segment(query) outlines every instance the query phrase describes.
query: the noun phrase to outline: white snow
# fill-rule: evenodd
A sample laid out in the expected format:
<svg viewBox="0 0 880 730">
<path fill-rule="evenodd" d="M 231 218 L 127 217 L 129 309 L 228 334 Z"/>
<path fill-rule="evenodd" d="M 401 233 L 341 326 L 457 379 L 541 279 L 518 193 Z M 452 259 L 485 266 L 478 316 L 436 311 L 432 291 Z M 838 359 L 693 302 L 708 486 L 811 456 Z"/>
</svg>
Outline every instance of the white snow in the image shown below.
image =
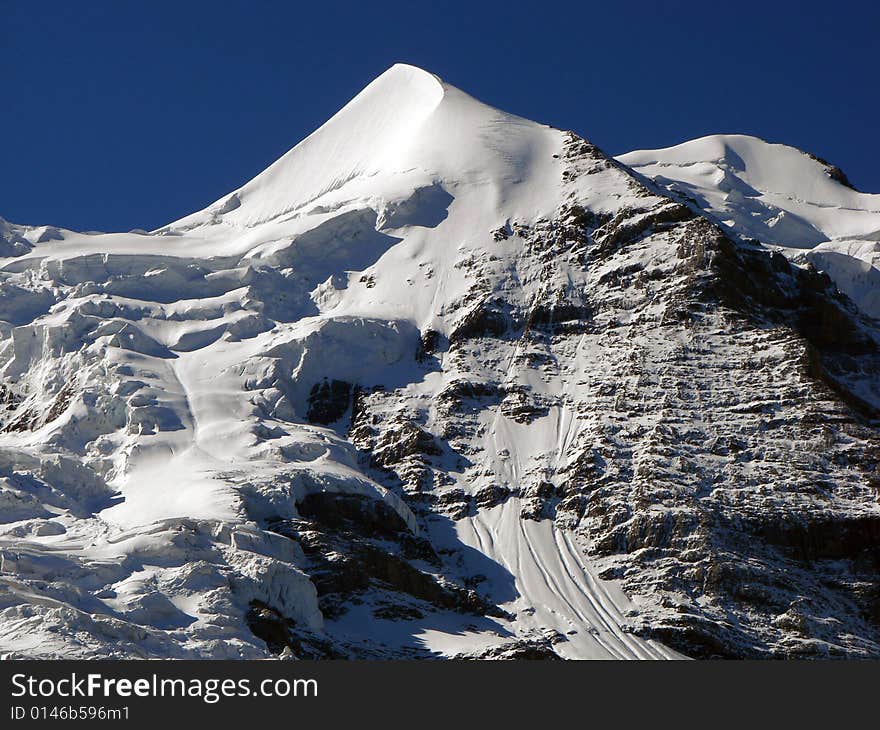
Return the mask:
<svg viewBox="0 0 880 730">
<path fill-rule="evenodd" d="M 628 623 L 626 613 L 634 617 L 638 612 L 634 605 L 613 583 L 601 580 L 569 532 L 559 529 L 552 520 L 537 521 L 521 519 L 519 499 L 512 499 L 499 506 L 484 510 L 458 523 L 456 532 L 462 541 L 507 569 L 515 578 L 518 597 L 511 606 L 517 613 L 519 623 L 537 633 L 564 635 L 567 640 L 556 645 L 556 650 L 565 658 L 646 659 L 678 658 L 678 654 L 655 642 L 638 639 L 621 628 Z"/>
<path fill-rule="evenodd" d="M 672 191 L 693 200 L 722 223 L 739 234 L 779 248 L 797 263 L 812 262 L 821 270 L 826 270 L 840 288 L 870 316 L 880 317 L 876 286 L 880 272 L 880 194 L 859 193 L 831 177 L 828 166 L 798 149 L 744 135 L 712 135 L 664 149 L 636 151 L 619 156 L 620 161 Z"/>
</svg>

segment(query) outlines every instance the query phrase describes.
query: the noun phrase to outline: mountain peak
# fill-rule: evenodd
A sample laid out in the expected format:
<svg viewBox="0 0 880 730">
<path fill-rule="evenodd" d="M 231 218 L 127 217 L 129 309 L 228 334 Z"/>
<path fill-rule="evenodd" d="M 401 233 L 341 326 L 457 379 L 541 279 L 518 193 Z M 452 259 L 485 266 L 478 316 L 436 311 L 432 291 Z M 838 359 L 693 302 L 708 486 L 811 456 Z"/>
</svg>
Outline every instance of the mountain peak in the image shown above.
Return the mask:
<svg viewBox="0 0 880 730">
<path fill-rule="evenodd" d="M 209 222 L 217 216 L 232 213 L 228 220 L 245 225 L 251 225 L 276 217 L 312 200 L 362 174 L 369 174 L 385 166 L 404 142 L 434 110 L 444 97 L 444 87 L 437 77 L 413 66 L 397 63 L 375 79 L 329 120 L 264 171 L 240 188 L 202 211 L 178 221 L 174 226 L 188 227 Z"/>
<path fill-rule="evenodd" d="M 290 214 L 362 178 L 371 178 L 371 191 L 377 190 L 376 175 L 383 174 L 387 182 L 396 175 L 420 173 L 429 180 L 475 178 L 498 180 L 519 180 L 531 169 L 535 148 L 547 144 L 548 128 L 492 108 L 418 67 L 397 63 L 376 78 L 323 125 L 245 185 L 205 209 L 173 223 L 171 229 L 186 229 L 222 221 L 227 224 L 251 226 Z M 552 144 L 558 147 L 558 133 L 553 136 Z"/>
<path fill-rule="evenodd" d="M 703 137 L 664 149 L 637 151 L 620 156 L 619 160 L 662 185 L 688 196 L 730 228 L 744 235 L 772 244 L 806 250 L 829 241 L 856 239 L 876 240 L 880 227 L 880 196 L 855 191 L 839 169 L 814 155 L 791 146 L 770 142 L 748 135 L 720 134 Z"/>
<path fill-rule="evenodd" d="M 381 79 L 393 79 L 395 83 L 411 83 L 417 78 L 419 82 L 428 83 L 433 82 L 440 85 L 441 87 L 445 85 L 443 81 L 439 76 L 417 66 L 406 63 L 400 62 L 394 64 L 376 78 L 367 88 Z"/>
</svg>

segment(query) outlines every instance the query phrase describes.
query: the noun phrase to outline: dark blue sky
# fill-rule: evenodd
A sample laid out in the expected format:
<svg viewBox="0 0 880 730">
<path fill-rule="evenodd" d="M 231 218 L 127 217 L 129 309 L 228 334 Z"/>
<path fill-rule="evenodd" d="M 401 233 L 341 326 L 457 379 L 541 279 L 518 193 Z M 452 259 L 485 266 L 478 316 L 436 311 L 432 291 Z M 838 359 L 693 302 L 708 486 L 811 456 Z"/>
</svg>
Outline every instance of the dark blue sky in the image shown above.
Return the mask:
<svg viewBox="0 0 880 730">
<path fill-rule="evenodd" d="M 316 127 L 394 61 L 420 65 L 487 102 L 511 112 L 579 132 L 610 153 L 669 145 L 712 132 L 743 132 L 802 147 L 841 166 L 858 188 L 880 193 L 880 58 L 877 53 L 880 2 L 659 2 L 479 2 L 262 2 L 258 0 L 41 2 L 37 0 L 0 0 L 0 215 L 15 222 L 104 230 L 153 228 L 203 206 L 252 177 Z"/>
</svg>

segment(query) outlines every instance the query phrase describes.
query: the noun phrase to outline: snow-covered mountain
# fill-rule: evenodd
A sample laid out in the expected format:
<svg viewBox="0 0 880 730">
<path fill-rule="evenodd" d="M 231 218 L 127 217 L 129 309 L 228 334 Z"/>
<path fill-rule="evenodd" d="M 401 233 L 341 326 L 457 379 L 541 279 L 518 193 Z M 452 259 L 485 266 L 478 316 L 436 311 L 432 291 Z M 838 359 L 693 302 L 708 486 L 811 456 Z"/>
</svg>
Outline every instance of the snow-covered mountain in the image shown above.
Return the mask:
<svg viewBox="0 0 880 730">
<path fill-rule="evenodd" d="M 880 318 L 880 270 L 880 195 L 855 191 L 841 170 L 818 158 L 794 148 L 742 135 L 716 135 L 691 141 L 668 149 L 633 152 L 619 157 L 620 161 L 662 185 L 674 195 L 683 196 L 717 219 L 729 231 L 740 236 L 756 239 L 783 253 L 799 265 L 810 262 L 830 275 L 841 290 L 871 317 Z"/>
<path fill-rule="evenodd" d="M 14 656 L 91 657 L 442 656 L 604 658 L 699 656 L 880 655 L 880 514 L 877 471 L 880 364 L 872 256 L 880 228 L 879 198 L 846 189 L 841 173 L 794 150 L 744 137 L 716 137 L 614 160 L 580 137 L 492 109 L 422 70 L 398 64 L 376 79 L 334 117 L 257 177 L 209 207 L 153 232 L 99 234 L 0 223 L 0 557 L 0 650 Z"/>
</svg>

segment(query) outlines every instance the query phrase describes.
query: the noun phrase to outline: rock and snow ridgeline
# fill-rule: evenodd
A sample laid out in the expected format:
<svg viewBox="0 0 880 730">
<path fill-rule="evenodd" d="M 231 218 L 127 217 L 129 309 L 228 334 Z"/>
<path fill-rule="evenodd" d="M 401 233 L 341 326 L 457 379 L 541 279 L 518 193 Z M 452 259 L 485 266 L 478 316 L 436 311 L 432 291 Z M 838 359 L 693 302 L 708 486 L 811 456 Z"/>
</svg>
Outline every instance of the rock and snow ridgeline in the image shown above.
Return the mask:
<svg viewBox="0 0 880 730">
<path fill-rule="evenodd" d="M 0 651 L 12 656 L 78 657 L 453 656 L 611 657 L 880 655 L 880 509 L 877 504 L 880 391 L 875 257 L 880 233 L 880 196 L 854 192 L 839 171 L 792 148 L 739 136 L 715 137 L 612 159 L 581 138 L 492 109 L 420 69 L 396 65 L 266 171 L 209 207 L 149 234 L 89 234 L 0 223 Z"/>
</svg>

